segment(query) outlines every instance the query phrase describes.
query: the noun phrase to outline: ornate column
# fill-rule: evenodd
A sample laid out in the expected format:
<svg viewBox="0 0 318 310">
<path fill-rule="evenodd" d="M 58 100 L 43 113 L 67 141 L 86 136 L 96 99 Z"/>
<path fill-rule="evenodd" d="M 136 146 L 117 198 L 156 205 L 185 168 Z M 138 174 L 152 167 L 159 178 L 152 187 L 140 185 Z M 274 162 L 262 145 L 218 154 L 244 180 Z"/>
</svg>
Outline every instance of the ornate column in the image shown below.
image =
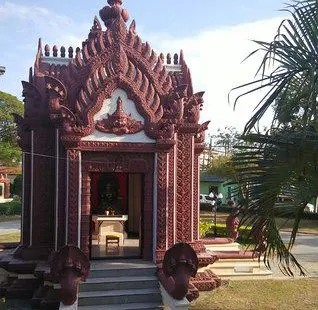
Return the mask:
<svg viewBox="0 0 318 310">
<path fill-rule="evenodd" d="M 175 224 L 175 206 L 176 208 L 175 201 L 176 195 L 175 191 L 176 183 L 175 179 L 176 177 L 176 147 L 175 145 L 171 151 L 170 151 L 168 155 L 169 159 L 168 164 L 168 199 L 168 219 L 167 223 L 168 233 L 167 237 L 168 241 L 168 248 L 172 247 L 175 243 L 175 235 L 176 231 Z"/>
<path fill-rule="evenodd" d="M 162 152 L 158 152 L 157 157 L 157 236 L 156 255 L 158 260 L 161 261 L 167 249 L 167 214 L 168 192 L 168 169 L 169 157 L 168 153 Z"/>
<path fill-rule="evenodd" d="M 193 180 L 193 240 L 195 241 L 200 239 L 200 232 L 199 228 L 200 222 L 200 206 L 199 202 L 200 184 L 200 154 L 202 151 L 202 147 L 195 145 L 194 152 L 194 158 L 193 162 L 194 164 L 194 168 L 193 173 L 194 171 Z"/>
<path fill-rule="evenodd" d="M 193 165 L 192 156 L 192 149 L 193 145 L 192 140 L 192 135 L 188 133 L 184 130 L 180 130 L 180 133 L 178 133 L 177 152 L 177 201 L 176 216 L 177 220 L 176 227 L 176 242 L 192 242 L 192 163 Z"/>
<path fill-rule="evenodd" d="M 80 185 L 81 163 L 81 152 L 77 149 L 68 149 L 67 152 L 68 167 L 67 186 L 68 204 L 67 208 L 68 212 L 66 219 L 67 223 L 66 222 L 67 238 L 67 244 L 76 246 L 80 247 L 80 239 L 79 235 L 80 225 L 80 217 L 79 208 L 81 207 L 80 192 L 81 194 L 79 183 Z"/>
<path fill-rule="evenodd" d="M 55 180 L 54 142 L 54 129 L 48 124 L 45 126 L 35 126 L 32 132 L 31 131 L 33 144 L 31 158 L 31 207 L 31 218 L 30 223 L 33 223 L 32 227 L 30 244 L 34 247 L 48 248 L 50 250 L 54 248 L 54 202 Z"/>
<path fill-rule="evenodd" d="M 89 172 L 85 171 L 83 171 L 82 176 L 82 184 L 81 205 L 81 250 L 89 257 L 90 234 L 90 215 L 91 199 L 90 201 L 91 196 L 90 192 L 91 188 L 91 180 Z"/>
</svg>

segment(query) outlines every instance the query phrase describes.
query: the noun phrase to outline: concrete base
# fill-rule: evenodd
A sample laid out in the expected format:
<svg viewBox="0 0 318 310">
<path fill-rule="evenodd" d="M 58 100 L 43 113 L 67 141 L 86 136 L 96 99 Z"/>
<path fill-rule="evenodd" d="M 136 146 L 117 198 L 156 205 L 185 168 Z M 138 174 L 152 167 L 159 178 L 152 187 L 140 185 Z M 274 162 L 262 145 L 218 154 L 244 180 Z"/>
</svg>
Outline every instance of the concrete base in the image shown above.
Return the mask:
<svg viewBox="0 0 318 310">
<path fill-rule="evenodd" d="M 165 309 L 174 310 L 188 310 L 189 308 L 190 302 L 185 298 L 181 300 L 177 300 L 171 297 L 160 283 L 160 289 L 163 302 Z"/>
<path fill-rule="evenodd" d="M 213 252 L 227 252 L 238 251 L 240 250 L 239 246 L 240 246 L 238 243 L 234 242 L 233 243 L 223 244 L 216 244 L 204 245 L 207 250 Z"/>
<path fill-rule="evenodd" d="M 262 260 L 258 261 L 257 257 L 256 259 L 248 258 L 246 259 L 219 259 L 217 262 L 199 270 L 202 271 L 208 269 L 215 273 L 215 274 L 223 279 L 248 279 L 255 278 L 272 277 L 272 271 L 268 270 Z"/>
<path fill-rule="evenodd" d="M 76 301 L 73 305 L 69 306 L 67 306 L 62 303 L 60 303 L 60 305 L 59 310 L 77 310 L 78 308 L 78 301 Z"/>
</svg>

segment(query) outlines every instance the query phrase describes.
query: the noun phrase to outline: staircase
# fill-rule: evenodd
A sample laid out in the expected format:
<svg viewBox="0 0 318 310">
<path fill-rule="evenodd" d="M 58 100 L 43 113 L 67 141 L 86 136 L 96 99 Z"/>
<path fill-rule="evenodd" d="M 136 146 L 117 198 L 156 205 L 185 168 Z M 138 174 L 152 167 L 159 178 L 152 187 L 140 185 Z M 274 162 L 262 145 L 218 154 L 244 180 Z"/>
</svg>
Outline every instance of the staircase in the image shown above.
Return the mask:
<svg viewBox="0 0 318 310">
<path fill-rule="evenodd" d="M 90 274 L 86 282 L 80 284 L 79 288 L 78 305 L 78 310 L 100 310 L 104 309 L 115 310 L 127 310 L 140 309 L 152 310 L 163 309 L 161 295 L 158 280 L 156 276 L 156 266 L 151 262 L 140 260 L 114 260 L 112 261 L 96 261 L 91 263 L 91 269 Z"/>
<path fill-rule="evenodd" d="M 252 279 L 259 279 L 268 278 L 272 276 L 272 272 L 267 269 L 263 261 L 253 257 L 250 251 L 245 252 L 241 250 L 238 243 L 229 243 L 231 244 L 217 245 L 215 244 L 205 245 L 206 249 L 219 257 L 219 260 L 205 268 L 210 270 L 223 279 L 235 279 L 239 280 Z"/>
</svg>

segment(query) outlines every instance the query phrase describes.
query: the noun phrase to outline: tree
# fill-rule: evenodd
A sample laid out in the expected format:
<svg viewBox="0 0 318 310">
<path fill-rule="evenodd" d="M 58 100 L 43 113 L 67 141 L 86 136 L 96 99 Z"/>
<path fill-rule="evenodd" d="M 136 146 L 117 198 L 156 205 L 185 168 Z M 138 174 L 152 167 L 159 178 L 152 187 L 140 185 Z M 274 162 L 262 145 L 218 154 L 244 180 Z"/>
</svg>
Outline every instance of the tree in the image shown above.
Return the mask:
<svg viewBox="0 0 318 310">
<path fill-rule="evenodd" d="M 238 141 L 239 137 L 239 134 L 236 128 L 229 126 L 231 127 L 226 126 L 222 131 L 220 128 L 217 130 L 217 134 L 212 136 L 215 140 L 215 141 L 214 145 L 220 147 L 224 148 L 224 155 L 227 156 L 233 154 L 234 146 Z"/>
<path fill-rule="evenodd" d="M 18 165 L 21 161 L 21 153 L 20 149 L 17 144 L 17 135 L 16 126 L 13 119 L 12 113 L 23 115 L 23 106 L 22 102 L 18 100 L 15 96 L 0 91 L 0 165 Z"/>
<path fill-rule="evenodd" d="M 206 174 L 210 174 L 214 175 L 228 178 L 234 180 L 236 179 L 232 158 L 231 156 L 216 156 L 218 157 L 214 157 L 206 172 Z"/>
<path fill-rule="evenodd" d="M 242 215 L 241 224 L 251 225 L 254 234 L 262 231 L 266 241 L 265 260 L 268 264 L 269 255 L 276 254 L 281 267 L 288 274 L 293 274 L 291 267 L 298 267 L 302 275 L 304 271 L 290 251 L 295 241 L 300 220 L 306 205 L 312 198 L 318 196 L 318 116 L 317 111 L 318 81 L 318 5 L 317 0 L 293 1 L 284 9 L 291 14 L 290 18 L 283 21 L 279 27 L 273 42 L 254 41 L 261 47 L 249 55 L 259 52 L 264 53 L 263 59 L 257 72 L 258 79 L 234 89 L 244 91 L 236 98 L 234 106 L 241 97 L 264 89 L 267 93 L 258 104 L 258 109 L 246 125 L 242 139 L 250 144 L 239 146 L 240 152 L 236 153 L 233 160 L 240 186 L 246 190 L 243 194 L 245 203 L 240 205 L 240 211 Z M 276 224 L 275 217 L 279 215 L 287 216 L 294 221 L 294 225 L 289 244 L 285 245 L 279 234 L 280 228 Z M 270 107 L 273 107 L 274 113 L 272 125 L 266 134 L 260 133 L 255 129 L 259 121 Z M 276 198 L 282 193 L 290 197 L 290 205 L 285 208 L 279 208 L 276 204 Z"/>
</svg>

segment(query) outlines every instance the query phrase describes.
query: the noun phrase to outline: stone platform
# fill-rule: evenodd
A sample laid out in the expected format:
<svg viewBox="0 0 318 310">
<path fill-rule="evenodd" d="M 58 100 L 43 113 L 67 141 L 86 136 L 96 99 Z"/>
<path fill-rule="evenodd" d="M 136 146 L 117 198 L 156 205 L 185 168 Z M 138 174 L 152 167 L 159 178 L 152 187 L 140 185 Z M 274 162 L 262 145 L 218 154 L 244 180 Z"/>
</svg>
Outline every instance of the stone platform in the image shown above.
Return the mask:
<svg viewBox="0 0 318 310">
<path fill-rule="evenodd" d="M 263 262 L 263 258 L 254 257 L 253 252 L 249 251 L 242 251 L 239 244 L 235 242 L 227 243 L 219 242 L 215 244 L 211 244 L 212 240 L 209 240 L 205 246 L 208 252 L 211 252 L 219 258 L 216 262 L 202 269 L 199 271 L 210 270 L 218 276 L 223 279 L 249 279 L 262 278 L 266 277 L 267 278 L 272 276 L 272 272 L 268 270 Z"/>
</svg>

